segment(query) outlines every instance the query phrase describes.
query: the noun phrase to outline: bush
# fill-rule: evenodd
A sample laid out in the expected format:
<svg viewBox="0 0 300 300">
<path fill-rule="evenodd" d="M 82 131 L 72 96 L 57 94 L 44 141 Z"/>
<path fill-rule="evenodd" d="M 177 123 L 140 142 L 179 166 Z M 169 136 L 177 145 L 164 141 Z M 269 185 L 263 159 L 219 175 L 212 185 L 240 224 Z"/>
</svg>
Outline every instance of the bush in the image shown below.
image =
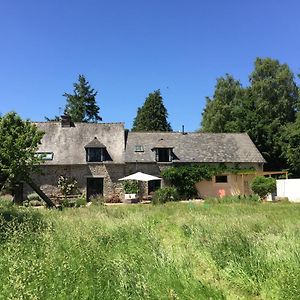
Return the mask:
<svg viewBox="0 0 300 300">
<path fill-rule="evenodd" d="M 62 176 L 60 176 L 57 183 L 58 187 L 63 195 L 70 195 L 75 192 L 77 191 L 77 184 L 78 184 L 75 178 L 70 178 Z"/>
<path fill-rule="evenodd" d="M 27 199 L 30 201 L 35 200 L 41 201 L 42 200 L 39 195 L 35 192 L 31 193 L 27 195 Z"/>
<path fill-rule="evenodd" d="M 83 195 L 79 196 L 76 200 L 75 205 L 77 207 L 85 206 L 87 202 L 86 199 L 85 195 Z"/>
<path fill-rule="evenodd" d="M 62 207 L 66 208 L 71 207 L 75 207 L 76 205 L 76 199 L 72 198 L 64 198 L 61 203 Z"/>
<path fill-rule="evenodd" d="M 254 178 L 251 183 L 251 187 L 252 191 L 258 195 L 263 199 L 264 198 L 270 193 L 274 193 L 276 190 L 276 181 L 275 179 L 271 177 L 258 176 Z"/>
<path fill-rule="evenodd" d="M 176 188 L 172 187 L 165 187 L 158 189 L 154 194 L 152 199 L 152 203 L 155 204 L 160 204 L 165 203 L 171 201 L 177 201 L 179 200 L 179 196 L 177 191 Z"/>
</svg>

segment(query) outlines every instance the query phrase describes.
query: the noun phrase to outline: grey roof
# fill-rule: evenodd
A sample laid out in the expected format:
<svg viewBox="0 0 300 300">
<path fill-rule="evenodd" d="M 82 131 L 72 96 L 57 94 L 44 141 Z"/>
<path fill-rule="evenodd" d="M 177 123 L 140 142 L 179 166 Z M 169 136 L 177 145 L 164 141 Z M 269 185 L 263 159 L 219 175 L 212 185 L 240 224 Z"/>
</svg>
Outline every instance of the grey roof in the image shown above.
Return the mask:
<svg viewBox="0 0 300 300">
<path fill-rule="evenodd" d="M 54 152 L 53 160 L 46 161 L 45 164 L 55 165 L 86 164 L 86 155 L 85 146 L 95 138 L 96 136 L 103 146 L 105 145 L 109 154 L 112 159 L 112 163 L 124 163 L 124 151 L 125 147 L 124 134 L 124 123 L 102 123 L 98 124 L 92 123 L 75 123 L 73 127 L 62 127 L 60 122 L 42 122 L 38 123 L 35 123 L 39 129 L 45 132 L 42 142 L 37 152 Z"/>
<path fill-rule="evenodd" d="M 95 138 L 86 145 L 85 144 L 85 148 L 105 148 L 107 147 L 96 138 L 98 137 L 93 137 Z"/>
<path fill-rule="evenodd" d="M 193 162 L 216 163 L 228 162 L 233 163 L 265 163 L 264 159 L 250 138 L 246 133 L 187 133 L 185 134 L 173 132 L 129 132 L 126 147 L 125 158 L 125 162 L 155 162 L 155 153 L 151 149 L 155 148 L 159 143 L 162 138 L 164 143 L 170 148 L 173 147 L 173 152 L 176 157 L 174 161 L 181 162 Z M 144 149 L 144 152 L 134 152 L 135 145 L 142 145 Z"/>
<path fill-rule="evenodd" d="M 160 138 L 154 146 L 153 148 L 174 148 L 174 147 L 170 141 L 163 138 Z"/>
</svg>

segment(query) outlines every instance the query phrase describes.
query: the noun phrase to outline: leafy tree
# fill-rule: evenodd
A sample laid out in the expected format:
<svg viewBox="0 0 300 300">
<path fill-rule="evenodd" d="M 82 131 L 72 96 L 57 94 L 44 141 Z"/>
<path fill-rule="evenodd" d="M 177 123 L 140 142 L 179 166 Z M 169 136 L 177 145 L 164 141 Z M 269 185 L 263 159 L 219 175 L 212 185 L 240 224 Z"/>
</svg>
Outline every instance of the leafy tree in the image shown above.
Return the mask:
<svg viewBox="0 0 300 300">
<path fill-rule="evenodd" d="M 167 120 L 168 114 L 166 109 L 163 103 L 163 99 L 161 95 L 160 90 L 153 91 L 155 92 L 149 94 L 145 101 L 143 106 L 138 108 L 136 116 L 133 123 L 132 131 L 172 131 L 171 125 Z"/>
<path fill-rule="evenodd" d="M 239 120 L 238 122 L 236 109 L 238 108 L 239 103 L 242 103 L 245 92 L 240 83 L 240 82 L 234 79 L 232 75 L 226 74 L 225 77 L 221 77 L 217 79 L 217 83 L 215 87 L 214 95 L 212 99 L 208 97 L 206 98 L 207 102 L 203 114 L 201 131 L 206 132 L 238 132 L 240 129 Z"/>
<path fill-rule="evenodd" d="M 35 155 L 42 137 L 44 133 L 38 130 L 35 125 L 28 121 L 24 121 L 14 112 L 10 112 L 2 117 L 0 120 L 0 166 L 1 188 L 12 187 L 28 178 L 31 172 L 36 169 L 36 165 L 40 163 L 40 160 Z"/>
<path fill-rule="evenodd" d="M 269 58 L 265 59 L 258 58 L 255 63 L 255 68 L 250 77 L 251 86 L 249 90 L 249 99 L 254 105 L 252 113 L 253 117 L 251 121 L 246 124 L 246 129 L 261 152 L 265 153 L 265 156 L 269 163 L 271 168 L 285 167 L 285 162 L 280 160 L 281 155 L 280 138 L 282 127 L 288 123 L 295 121 L 297 108 L 299 101 L 298 89 L 294 80 L 294 75 L 286 64 L 280 64 L 278 60 L 273 60 Z"/>
<path fill-rule="evenodd" d="M 298 112 L 296 121 L 294 123 L 290 123 L 285 126 L 283 130 L 283 132 L 281 136 L 282 156 L 287 161 L 291 171 L 294 175 L 299 175 L 300 173 L 300 112 L 299 114 Z"/>
<path fill-rule="evenodd" d="M 52 202 L 33 182 L 30 177 L 32 173 L 36 172 L 41 161 L 35 154 L 37 150 L 44 133 L 38 130 L 38 128 L 28 120 L 23 121 L 15 112 L 11 112 L 1 117 L 0 122 L 0 190 L 6 189 L 11 190 L 14 195 L 16 194 L 18 185 L 23 182 L 27 182 L 49 206 L 55 206 Z"/>
<path fill-rule="evenodd" d="M 67 102 L 66 107 L 64 112 L 71 116 L 73 122 L 97 122 L 103 120 L 99 115 L 99 108 L 96 102 L 96 98 L 97 92 L 93 89 L 91 87 L 86 79 L 83 75 L 79 75 L 78 82 L 73 84 L 74 88 L 74 94 L 70 94 L 66 93 L 62 96 L 66 96 Z"/>
<path fill-rule="evenodd" d="M 279 141 L 283 126 L 291 122 L 294 122 L 299 101 L 299 93 L 294 79 L 294 75 L 286 64 L 280 64 L 278 60 L 257 58 L 255 62 L 255 68 L 250 77 L 250 86 L 245 88 L 241 87 L 240 83 L 228 75 L 224 78 L 218 79 L 213 99 L 208 99 L 206 107 L 203 114 L 202 127 L 201 131 L 210 132 L 247 132 L 258 148 L 267 159 L 269 169 L 277 169 L 286 167 L 287 162 L 283 159 L 281 145 Z"/>
</svg>

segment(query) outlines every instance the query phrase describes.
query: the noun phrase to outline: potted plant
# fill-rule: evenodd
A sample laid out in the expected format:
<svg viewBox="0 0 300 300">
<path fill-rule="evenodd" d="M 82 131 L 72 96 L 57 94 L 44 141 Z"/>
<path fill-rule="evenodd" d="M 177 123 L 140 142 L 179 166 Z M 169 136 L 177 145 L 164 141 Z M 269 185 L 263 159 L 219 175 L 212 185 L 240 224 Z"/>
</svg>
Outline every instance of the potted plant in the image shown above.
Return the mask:
<svg viewBox="0 0 300 300">
<path fill-rule="evenodd" d="M 129 181 L 124 181 L 123 185 L 125 194 L 125 202 L 134 202 L 136 201 L 138 197 L 137 196 L 139 192 L 139 188 L 138 181 L 132 180 L 127 180 Z"/>
</svg>

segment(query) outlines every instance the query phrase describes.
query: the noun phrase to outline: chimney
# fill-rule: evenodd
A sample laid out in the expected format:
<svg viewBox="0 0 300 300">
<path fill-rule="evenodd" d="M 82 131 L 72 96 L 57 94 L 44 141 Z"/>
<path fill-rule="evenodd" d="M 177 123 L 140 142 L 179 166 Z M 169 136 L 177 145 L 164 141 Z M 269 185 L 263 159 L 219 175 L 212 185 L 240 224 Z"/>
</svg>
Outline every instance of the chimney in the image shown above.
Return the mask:
<svg viewBox="0 0 300 300">
<path fill-rule="evenodd" d="M 66 114 L 65 114 L 61 116 L 61 127 L 74 127 L 74 123 L 72 121 L 70 116 Z"/>
</svg>

